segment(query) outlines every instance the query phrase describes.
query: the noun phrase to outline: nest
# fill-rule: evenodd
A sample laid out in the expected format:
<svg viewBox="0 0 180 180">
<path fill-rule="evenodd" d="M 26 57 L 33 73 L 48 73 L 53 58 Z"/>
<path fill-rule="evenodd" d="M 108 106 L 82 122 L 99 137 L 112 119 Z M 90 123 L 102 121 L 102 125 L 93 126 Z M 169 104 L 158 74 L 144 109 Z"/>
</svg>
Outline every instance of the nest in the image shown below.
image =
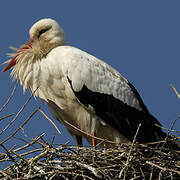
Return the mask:
<svg viewBox="0 0 180 180">
<path fill-rule="evenodd" d="M 38 106 L 17 129 L 6 137 L 0 144 L 0 148 L 4 150 L 3 154 L 0 151 L 0 164 L 4 162 L 10 162 L 10 165 L 1 170 L 0 171 L 0 179 L 11 180 L 11 179 L 15 180 L 30 179 L 34 180 L 49 179 L 53 180 L 82 179 L 92 180 L 97 179 L 156 179 L 180 179 L 180 151 L 169 149 L 165 144 L 170 140 L 166 140 L 163 142 L 156 143 L 155 147 L 145 144 L 140 144 L 136 143 L 136 136 L 138 133 L 138 129 L 132 144 L 122 144 L 114 148 L 105 148 L 80 147 L 72 146 L 68 143 L 61 145 L 50 143 L 44 140 L 44 133 L 28 142 L 24 145 L 17 148 L 13 146 L 11 149 L 7 149 L 5 143 L 12 139 L 19 130 L 22 130 L 25 125 L 40 108 Z M 12 120 L 0 133 L 0 135 L 6 131 L 14 122 L 32 97 L 32 94 L 30 97 Z M 6 107 L 12 97 L 16 87 L 15 88 L 7 101 L 0 110 L 0 112 Z M 9 114 L 0 118 L 1 120 L 13 115 L 15 114 Z M 168 133 L 173 130 L 174 121 L 171 128 L 168 129 Z"/>
<path fill-rule="evenodd" d="M 49 179 L 53 180 L 64 179 L 64 180 L 71 179 L 91 179 L 89 180 L 98 179 L 180 179 L 180 151 L 175 151 L 160 147 L 158 148 L 153 148 L 146 145 L 136 144 L 133 145 L 123 144 L 115 148 L 94 149 L 89 147 L 81 147 L 62 145 L 56 148 L 41 140 L 43 134 L 28 144 L 15 150 L 8 151 L 0 156 L 2 161 L 10 161 L 14 163 L 0 172 L 0 179 Z M 18 154 L 19 151 L 35 144 L 39 144 L 41 147 L 22 154 Z M 39 154 L 28 159 L 24 156 L 35 152 L 39 152 Z"/>
</svg>

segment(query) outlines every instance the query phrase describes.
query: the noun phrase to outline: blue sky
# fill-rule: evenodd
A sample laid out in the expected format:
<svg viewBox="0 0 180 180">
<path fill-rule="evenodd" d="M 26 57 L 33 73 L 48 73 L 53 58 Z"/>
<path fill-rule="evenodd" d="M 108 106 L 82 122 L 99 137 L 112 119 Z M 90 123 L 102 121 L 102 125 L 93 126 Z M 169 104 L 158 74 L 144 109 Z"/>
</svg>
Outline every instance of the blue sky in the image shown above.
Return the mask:
<svg viewBox="0 0 180 180">
<path fill-rule="evenodd" d="M 22 1 L 24 0 L 14 1 L 7 0 L 1 2 L 0 11 L 0 20 L 1 24 L 0 33 L 1 47 L 0 55 L 1 63 L 8 59 L 6 55 L 10 51 L 9 46 L 13 46 L 18 47 L 26 42 L 29 37 L 29 28 L 37 21 L 42 18 L 51 17 L 58 21 L 64 29 L 68 44 L 79 48 L 105 61 L 114 67 L 134 85 L 140 94 L 149 110 L 161 123 L 165 127 L 169 127 L 170 123 L 180 114 L 180 102 L 170 87 L 170 82 L 180 91 L 179 71 L 180 67 L 180 13 L 179 9 L 180 5 L 180 1 L 168 1 L 164 0 L 148 1 L 94 1 L 96 0 L 86 1 L 81 0 L 71 1 L 64 0 L 44 1 Z M 50 141 L 55 134 L 57 143 L 66 143 L 69 139 L 73 145 L 74 142 L 62 125 L 54 121 L 63 134 L 59 135 L 53 126 L 38 112 L 28 123 L 24 128 L 24 133 L 20 132 L 15 137 L 31 139 L 45 132 L 45 139 Z M 0 142 L 11 132 L 13 132 L 34 109 L 40 106 L 47 115 L 52 118 L 46 106 L 41 104 L 38 99 L 32 99 L 28 105 L 12 127 L 5 133 L 0 136 Z M 30 94 L 28 91 L 23 95 L 22 87 L 18 86 L 14 97 L 5 110 L 1 112 L 0 117 L 9 113 L 16 113 L 26 101 Z M 9 76 L 10 71 L 4 73 L 0 73 L 1 90 L 0 103 L 0 107 L 4 104 L 13 88 L 14 84 Z M 17 143 L 23 143 L 19 140 L 14 139 L 4 144 L 8 148 Z M 7 118 L 6 120 L 0 121 L 1 131 L 12 118 Z M 175 130 L 180 130 L 180 120 L 175 123 Z M 0 152 L 4 152 L 1 148 Z"/>
</svg>

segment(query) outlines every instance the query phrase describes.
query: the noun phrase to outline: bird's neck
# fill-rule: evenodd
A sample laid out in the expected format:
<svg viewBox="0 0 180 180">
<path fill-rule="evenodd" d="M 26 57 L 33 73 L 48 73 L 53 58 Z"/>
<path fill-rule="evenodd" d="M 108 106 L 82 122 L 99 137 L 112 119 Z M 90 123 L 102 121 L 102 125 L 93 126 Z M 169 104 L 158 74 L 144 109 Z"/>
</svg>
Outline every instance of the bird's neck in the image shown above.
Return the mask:
<svg viewBox="0 0 180 180">
<path fill-rule="evenodd" d="M 36 56 L 31 54 L 32 53 L 24 53 L 20 55 L 19 56 L 17 62 L 12 71 L 11 74 L 12 75 L 14 79 L 19 80 L 20 82 L 23 86 L 23 90 L 30 89 L 33 93 L 39 86 L 39 76 L 41 71 L 40 60 Z"/>
</svg>

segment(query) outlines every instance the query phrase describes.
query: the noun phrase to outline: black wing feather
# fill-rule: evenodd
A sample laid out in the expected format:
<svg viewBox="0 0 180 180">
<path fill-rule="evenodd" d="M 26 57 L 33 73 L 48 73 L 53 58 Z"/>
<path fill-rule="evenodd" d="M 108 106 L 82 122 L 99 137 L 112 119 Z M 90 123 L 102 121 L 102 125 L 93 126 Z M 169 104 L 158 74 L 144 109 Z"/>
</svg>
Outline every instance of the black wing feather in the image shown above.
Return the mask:
<svg viewBox="0 0 180 180">
<path fill-rule="evenodd" d="M 104 121 L 112 126 L 125 136 L 127 138 L 131 141 L 133 141 L 134 136 L 137 130 L 138 125 L 141 123 L 141 127 L 138 134 L 137 138 L 136 138 L 139 143 L 142 143 L 151 142 L 163 139 L 166 135 L 159 127 L 155 126 L 155 124 L 161 125 L 160 124 L 150 113 L 149 113 L 140 96 L 134 87 L 129 82 L 129 85 L 135 95 L 139 101 L 140 105 L 141 105 L 143 110 L 141 112 L 137 109 L 126 104 L 112 95 L 105 94 L 97 92 L 94 92 L 90 90 L 84 85 L 81 90 L 77 92 L 73 90 L 72 81 L 68 78 L 70 77 L 67 77 L 73 91 L 78 100 L 87 107 L 90 105 L 93 107 L 97 115 L 103 119 Z"/>
</svg>

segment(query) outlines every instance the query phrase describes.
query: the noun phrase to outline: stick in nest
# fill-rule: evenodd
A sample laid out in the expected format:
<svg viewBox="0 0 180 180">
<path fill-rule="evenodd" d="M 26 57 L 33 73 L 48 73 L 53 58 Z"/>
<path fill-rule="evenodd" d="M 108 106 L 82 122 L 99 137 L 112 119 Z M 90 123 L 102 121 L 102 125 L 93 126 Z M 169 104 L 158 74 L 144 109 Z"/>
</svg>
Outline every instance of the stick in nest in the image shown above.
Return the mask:
<svg viewBox="0 0 180 180">
<path fill-rule="evenodd" d="M 23 126 L 31 119 L 34 114 L 38 111 L 39 107 L 35 110 L 35 111 L 31 113 L 31 114 L 19 127 L 10 135 L 4 140 L 0 143 L 0 145 L 1 145 L 11 138 L 12 137 L 21 129 L 22 129 Z"/>
<path fill-rule="evenodd" d="M 61 133 L 57 126 L 56 127 L 55 123 L 43 112 L 40 108 L 38 109 L 49 122 L 52 123 L 52 124 L 61 136 Z"/>
<path fill-rule="evenodd" d="M 18 117 L 20 114 L 24 109 L 32 97 L 33 96 L 33 92 L 30 97 L 29 97 L 25 103 L 21 108 L 16 115 L 12 120 L 0 133 L 0 135 L 8 129 L 14 122 Z"/>
<path fill-rule="evenodd" d="M 11 94 L 8 99 L 2 107 L 1 106 L 0 112 L 5 108 L 12 98 L 14 94 L 18 84 L 18 81 L 17 81 Z"/>
<path fill-rule="evenodd" d="M 131 146 L 130 150 L 129 151 L 125 166 L 124 167 L 120 172 L 119 177 L 120 178 L 121 178 L 123 171 L 124 173 L 124 180 L 126 177 L 126 172 L 128 169 L 128 165 L 130 160 L 130 156 L 133 148 L 136 141 L 136 138 L 140 129 L 141 125 L 141 122 L 138 126 L 137 130 L 132 143 Z"/>
</svg>

